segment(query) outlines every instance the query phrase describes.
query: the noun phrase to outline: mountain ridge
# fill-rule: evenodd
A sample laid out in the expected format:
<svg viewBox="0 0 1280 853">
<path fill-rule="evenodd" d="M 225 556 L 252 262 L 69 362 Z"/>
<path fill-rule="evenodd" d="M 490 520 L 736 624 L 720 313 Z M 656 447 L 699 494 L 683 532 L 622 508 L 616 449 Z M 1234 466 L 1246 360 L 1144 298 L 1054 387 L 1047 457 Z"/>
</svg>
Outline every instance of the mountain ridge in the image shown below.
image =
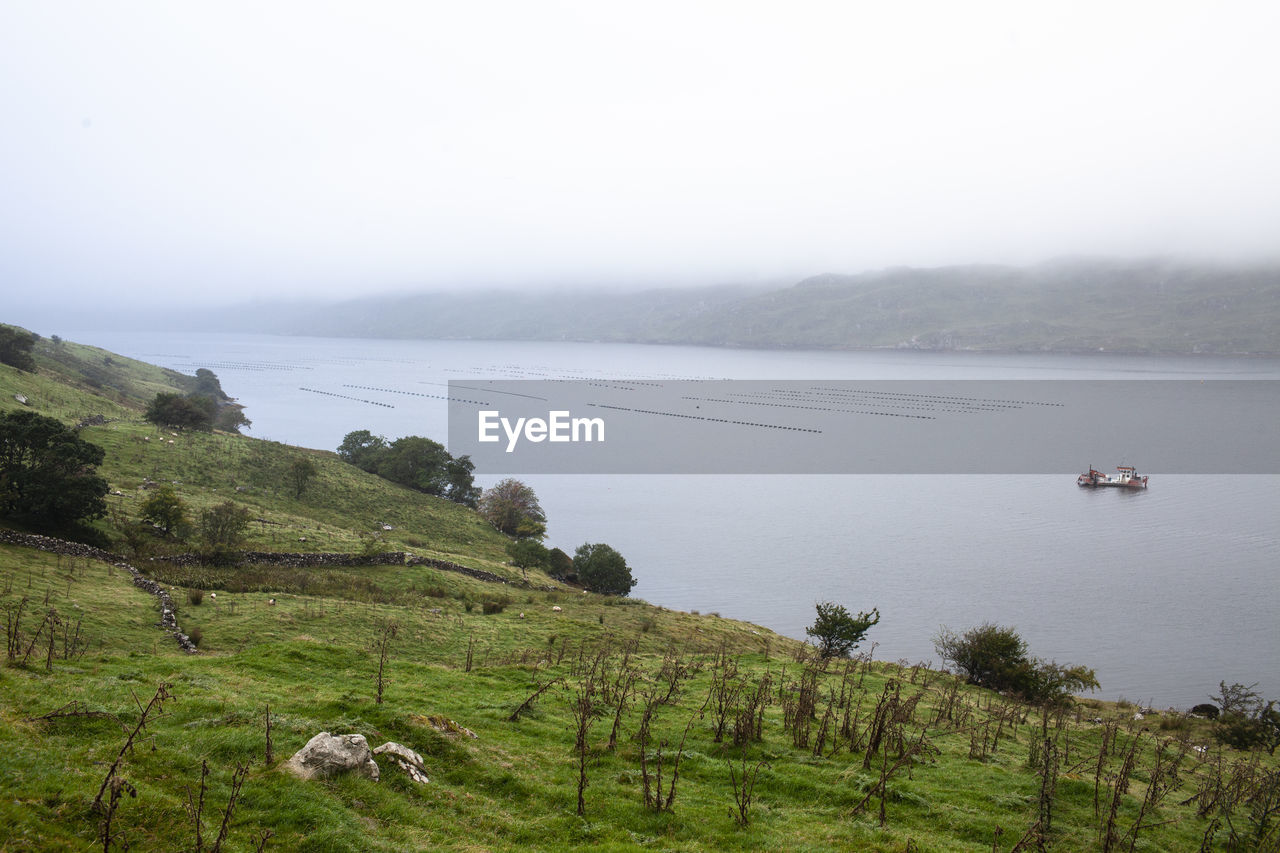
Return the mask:
<svg viewBox="0 0 1280 853">
<path fill-rule="evenodd" d="M 345 337 L 575 341 L 797 349 L 906 349 L 1011 352 L 1102 352 L 1154 355 L 1280 355 L 1280 262 L 1233 263 L 1156 258 L 1142 259 L 1062 258 L 1024 267 L 987 264 L 924 268 L 896 267 L 854 274 L 822 273 L 786 286 L 736 285 L 620 291 L 552 290 L 443 291 L 358 297 L 337 302 L 262 303 L 203 313 L 190 323 L 206 330 Z"/>
</svg>

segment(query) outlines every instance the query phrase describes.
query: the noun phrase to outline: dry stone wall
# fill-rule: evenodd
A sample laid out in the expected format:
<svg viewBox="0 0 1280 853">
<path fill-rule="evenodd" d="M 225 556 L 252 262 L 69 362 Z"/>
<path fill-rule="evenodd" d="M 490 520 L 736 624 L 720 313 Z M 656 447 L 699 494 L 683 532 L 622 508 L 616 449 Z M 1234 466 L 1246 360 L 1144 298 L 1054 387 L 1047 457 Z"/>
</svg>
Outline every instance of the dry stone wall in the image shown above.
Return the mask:
<svg viewBox="0 0 1280 853">
<path fill-rule="evenodd" d="M 160 627 L 172 635 L 183 650 L 193 654 L 197 652 L 196 646 L 177 624 L 176 610 L 169 592 L 153 580 L 145 576 L 121 556 L 95 547 L 56 538 L 34 534 L 25 534 L 7 530 L 0 530 L 0 543 L 29 547 L 51 553 L 97 560 L 110 563 L 129 572 L 135 586 L 157 597 L 161 611 Z"/>
</svg>

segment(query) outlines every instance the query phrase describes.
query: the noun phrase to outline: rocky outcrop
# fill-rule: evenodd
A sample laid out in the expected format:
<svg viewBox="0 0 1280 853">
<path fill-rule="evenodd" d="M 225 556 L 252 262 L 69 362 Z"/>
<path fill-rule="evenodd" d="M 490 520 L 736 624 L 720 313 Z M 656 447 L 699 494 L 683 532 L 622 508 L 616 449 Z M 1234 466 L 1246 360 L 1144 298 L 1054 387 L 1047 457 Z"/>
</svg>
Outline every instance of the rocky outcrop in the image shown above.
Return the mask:
<svg viewBox="0 0 1280 853">
<path fill-rule="evenodd" d="M 381 755 L 404 771 L 415 783 L 424 784 L 429 781 L 422 756 L 410 748 L 395 742 L 387 742 L 371 751 L 365 736 L 358 734 L 335 735 L 327 732 L 321 732 L 313 737 L 279 769 L 305 780 L 321 779 L 349 772 L 376 782 L 380 780 L 380 769 L 373 756 Z"/>
<path fill-rule="evenodd" d="M 422 757 L 414 751 L 396 742 L 387 742 L 373 750 L 373 754 L 387 756 L 395 764 L 405 771 L 414 782 L 421 784 L 425 784 L 429 782 Z"/>
<path fill-rule="evenodd" d="M 281 766 L 282 770 L 289 772 L 304 780 L 324 778 L 342 773 L 352 773 L 377 781 L 380 777 L 380 771 L 364 736 L 359 734 L 334 735 L 327 732 L 321 732 L 309 740 L 306 745 Z"/>
</svg>

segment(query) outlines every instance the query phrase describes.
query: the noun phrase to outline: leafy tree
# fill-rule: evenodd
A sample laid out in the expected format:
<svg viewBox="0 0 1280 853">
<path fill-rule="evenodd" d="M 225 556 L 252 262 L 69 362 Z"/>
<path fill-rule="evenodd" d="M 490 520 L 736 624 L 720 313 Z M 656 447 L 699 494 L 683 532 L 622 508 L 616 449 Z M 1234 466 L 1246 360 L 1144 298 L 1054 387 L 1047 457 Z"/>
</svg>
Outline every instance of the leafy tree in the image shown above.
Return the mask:
<svg viewBox="0 0 1280 853">
<path fill-rule="evenodd" d="M 622 555 L 607 544 L 584 543 L 576 549 L 573 560 L 579 580 L 586 588 L 602 594 L 626 596 L 637 583 L 632 576 L 631 571 Z"/>
<path fill-rule="evenodd" d="M 546 517 L 533 490 L 521 481 L 509 478 L 501 481 L 491 488 L 484 491 L 479 500 L 479 513 L 500 531 L 507 535 L 519 538 L 543 538 L 546 528 Z"/>
<path fill-rule="evenodd" d="M 249 427 L 252 423 L 243 415 L 243 407 L 233 403 L 223 390 L 216 375 L 208 369 L 199 368 L 193 378 L 187 378 L 183 384 L 192 389 L 187 395 L 167 392 L 158 393 L 148 406 L 145 418 L 156 425 L 207 431 L 216 428 L 230 432 L 238 432 L 241 427 Z"/>
<path fill-rule="evenodd" d="M 190 395 L 207 397 L 217 402 L 229 401 L 231 399 L 224 391 L 217 376 L 212 371 L 205 368 L 199 368 L 195 373 L 195 378 Z"/>
<path fill-rule="evenodd" d="M 825 659 L 840 657 L 848 657 L 851 651 L 858 646 L 869 629 L 878 623 L 880 616 L 876 607 L 869 612 L 861 612 L 854 617 L 843 605 L 831 602 L 821 602 L 816 605 L 817 617 L 814 624 L 806 628 L 806 633 L 818 641 L 820 655 Z"/>
<path fill-rule="evenodd" d="M 369 430 L 360 430 L 347 433 L 337 450 L 339 457 L 348 463 L 367 472 L 376 473 L 379 460 L 387 448 L 388 443 L 384 436 L 374 436 Z"/>
<path fill-rule="evenodd" d="M 944 626 L 934 639 L 935 649 L 943 660 L 949 662 L 965 676 L 968 683 L 999 690 L 1008 688 L 1017 678 L 1018 670 L 1028 661 L 1028 647 L 1015 629 L 986 623 L 959 635 Z"/>
<path fill-rule="evenodd" d="M 548 561 L 549 571 L 552 576 L 564 578 L 573 572 L 573 560 L 567 553 L 557 547 L 550 550 L 548 554 Z"/>
<path fill-rule="evenodd" d="M 155 490 L 141 505 L 140 512 L 142 518 L 161 530 L 163 536 L 168 536 L 181 529 L 188 522 L 188 512 L 186 504 L 182 501 L 171 487 L 164 486 Z"/>
<path fill-rule="evenodd" d="M 480 490 L 474 486 L 473 477 L 474 466 L 468 456 L 452 457 L 443 445 L 430 439 L 418 436 L 406 436 L 389 443 L 384 436 L 374 436 L 368 429 L 347 433 L 337 450 L 339 458 L 361 469 L 420 492 L 439 496 L 469 506 L 476 506 Z"/>
<path fill-rule="evenodd" d="M 159 426 L 167 426 L 182 429 L 210 430 L 217 411 L 216 401 L 206 397 L 190 397 L 175 393 L 159 392 L 149 404 L 144 416 L 146 420 Z"/>
<path fill-rule="evenodd" d="M 209 552 L 216 557 L 223 557 L 235 549 L 242 543 L 252 515 L 248 509 L 238 506 L 233 501 L 225 501 L 201 512 L 199 527 L 201 539 Z"/>
<path fill-rule="evenodd" d="M 300 499 L 312 478 L 318 473 L 318 469 L 311 459 L 304 457 L 296 457 L 290 463 L 288 469 L 288 479 L 294 495 L 295 499 Z"/>
<path fill-rule="evenodd" d="M 1035 704 L 1056 706 L 1066 703 L 1071 696 L 1086 690 L 1091 691 L 1098 689 L 1100 685 L 1093 670 L 1083 666 L 1060 665 L 1053 661 L 1046 662 L 1038 659 L 1031 659 L 1024 666 L 1020 684 L 1013 689 Z"/>
<path fill-rule="evenodd" d="M 960 635 L 944 626 L 934 640 L 936 653 L 964 674 L 968 682 L 994 690 L 1014 693 L 1033 703 L 1050 705 L 1063 703 L 1074 693 L 1099 687 L 1094 670 L 1081 666 L 1067 666 L 1030 657 L 1026 643 L 1013 628 L 986 623 Z"/>
<path fill-rule="evenodd" d="M 56 419 L 25 410 L 0 414 L 0 513 L 8 517 L 25 519 L 40 526 L 59 527 L 83 520 L 99 518 L 106 514 L 107 481 L 96 474 L 96 467 L 102 463 L 105 454 L 102 448 L 81 439 L 77 433 Z"/>
<path fill-rule="evenodd" d="M 1215 737 L 1221 742 L 1238 749 L 1247 750 L 1258 747 L 1265 748 L 1272 755 L 1280 744 L 1280 710 L 1276 709 L 1277 701 L 1265 702 L 1253 688 L 1257 687 L 1256 683 L 1248 686 L 1238 683 L 1230 685 L 1220 682 L 1220 695 L 1213 698 L 1222 711 L 1214 727 Z"/>
<path fill-rule="evenodd" d="M 475 509 L 482 494 L 480 488 L 474 485 L 474 465 L 468 455 L 451 458 L 446 466 L 445 477 L 446 488 L 444 496 L 450 500 Z"/>
<path fill-rule="evenodd" d="M 35 372 L 36 366 L 32 353 L 36 339 L 34 335 L 21 329 L 6 325 L 0 325 L 0 362 L 26 372 Z"/>
<path fill-rule="evenodd" d="M 523 539 L 512 542 L 507 545 L 507 552 L 515 566 L 521 568 L 526 580 L 528 568 L 545 568 L 549 565 L 550 553 L 544 545 L 535 539 Z"/>
<path fill-rule="evenodd" d="M 381 455 L 377 463 L 375 473 L 384 478 L 427 494 L 442 496 L 447 492 L 446 470 L 451 458 L 444 446 L 433 440 L 418 436 L 407 436 L 394 440 Z"/>
<path fill-rule="evenodd" d="M 1257 712 L 1263 705 L 1263 700 L 1254 688 L 1258 686 L 1256 682 L 1250 685 L 1235 683 L 1229 686 L 1223 680 L 1220 684 L 1219 695 L 1210 697 L 1223 714 L 1240 714 L 1248 716 Z"/>
<path fill-rule="evenodd" d="M 213 424 L 214 428 L 228 432 L 239 433 L 241 428 L 251 428 L 252 422 L 244 415 L 243 407 L 237 404 L 229 404 L 218 407 L 217 415 Z"/>
</svg>

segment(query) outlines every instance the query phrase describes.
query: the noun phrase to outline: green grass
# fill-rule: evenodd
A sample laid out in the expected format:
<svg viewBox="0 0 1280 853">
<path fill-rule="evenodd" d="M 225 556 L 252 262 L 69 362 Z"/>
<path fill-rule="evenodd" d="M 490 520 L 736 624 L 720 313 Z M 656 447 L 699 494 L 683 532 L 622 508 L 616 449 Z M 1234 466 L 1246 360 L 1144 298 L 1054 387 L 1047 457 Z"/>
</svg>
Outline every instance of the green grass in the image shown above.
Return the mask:
<svg viewBox="0 0 1280 853">
<path fill-rule="evenodd" d="M 877 796 L 862 814 L 852 810 L 879 778 L 883 758 L 828 741 L 821 757 L 812 748 L 828 698 L 839 694 L 845 664 L 837 661 L 819 676 L 819 707 L 808 749 L 795 747 L 779 698 L 794 698 L 800 644 L 747 624 L 588 595 L 503 588 L 512 603 L 491 616 L 463 603 L 495 595 L 494 585 L 423 567 L 397 570 L 447 593 L 446 598 L 416 597 L 402 584 L 400 601 L 388 603 L 285 593 L 223 591 L 193 607 L 178 587 L 179 624 L 203 632 L 200 654 L 188 656 L 155 627 L 155 600 L 133 587 L 126 572 L 100 563 L 6 546 L 0 550 L 0 606 L 29 598 L 28 617 L 52 608 L 80 619 L 88 648 L 46 670 L 43 653 L 22 666 L 0 667 L 0 836 L 0 849 L 81 849 L 94 842 L 97 823 L 88 810 L 109 764 L 158 683 L 170 683 L 173 696 L 121 771 L 139 795 L 122 803 L 115 822 L 135 849 L 190 849 L 194 835 L 182 805 L 185 786 L 196 785 L 202 760 L 210 764 L 210 822 L 225 802 L 236 763 L 253 765 L 232 823 L 233 849 L 246 849 L 266 829 L 274 833 L 268 849 L 312 850 L 515 849 L 754 849 L 983 850 L 1011 848 L 1035 819 L 1040 779 L 1027 763 L 1032 742 L 1040 740 L 1039 715 L 976 688 L 959 687 L 956 722 L 933 722 L 953 680 L 949 676 L 880 663 L 861 665 L 847 693 L 865 731 L 887 681 L 896 680 L 904 698 L 922 694 L 906 740 L 924 732 L 934 749 L 889 779 L 882 827 Z M 642 691 L 654 689 L 665 656 L 678 651 L 695 667 L 672 704 L 658 709 L 653 727 L 673 754 L 685 725 L 692 721 L 672 813 L 644 809 L 637 737 L 641 707 L 628 707 L 615 751 L 605 750 L 613 710 L 603 710 L 590 731 L 586 815 L 576 816 L 576 769 L 570 700 L 583 679 L 581 664 L 605 644 L 613 649 L 605 670 L 617 673 L 627 641 Z M 1133 738 L 1139 738 L 1137 769 L 1117 815 L 1120 833 L 1131 829 L 1150 773 L 1160 726 L 1104 703 L 1088 703 L 1049 725 L 1062 759 L 1050 838 L 1057 849 L 1097 849 L 1093 771 L 1102 730 L 1090 717 L 1120 720 L 1117 752 L 1105 758 L 1103 800 Z M 363 733 L 373 744 L 396 739 L 425 755 L 431 783 L 415 787 L 387 764 L 381 783 L 350 779 L 303 783 L 274 767 L 320 730 Z M 739 749 L 712 739 L 713 706 L 705 706 L 720 661 L 733 660 L 744 685 L 772 678 L 761 741 L 747 745 L 748 767 L 762 760 L 748 827 L 736 825 L 728 765 L 739 766 Z M 1211 744 L 1207 758 L 1185 757 L 1179 785 L 1139 836 L 1138 850 L 1196 849 L 1210 823 L 1180 803 L 1209 782 L 1216 762 L 1247 762 L 1249 757 L 1213 747 L 1205 722 L 1184 726 L 1189 743 Z M 375 638 L 387 620 L 397 625 L 383 704 L 375 704 Z M 983 758 L 972 758 L 975 725 L 993 731 L 1011 713 L 1019 720 Z M 72 702 L 116 717 L 31 720 Z M 427 722 L 440 714 L 479 734 L 476 740 L 441 734 Z M 563 679 L 514 724 L 508 717 L 541 683 Z M 266 705 L 273 713 L 274 764 L 264 762 Z M 1233 817 L 1242 832 L 1249 820 L 1239 811 Z"/>
<path fill-rule="evenodd" d="M 0 851 L 101 849 L 100 820 L 90 805 L 143 707 L 162 683 L 173 694 L 119 770 L 138 795 L 124 798 L 113 817 L 114 849 L 191 850 L 196 836 L 184 804 L 206 761 L 210 769 L 204 824 L 206 850 L 216 836 L 237 764 L 249 765 L 225 849 L 250 851 L 269 830 L 268 850 L 742 850 L 1010 851 L 1038 820 L 1043 779 L 1029 759 L 1042 740 L 1040 713 L 928 669 L 869 662 L 819 664 L 802 644 L 755 625 L 583 593 L 531 574 L 538 588 L 488 582 L 420 565 L 311 568 L 182 566 L 136 554 L 133 563 L 172 589 L 182 630 L 201 634 L 199 654 L 186 655 L 158 627 L 157 604 L 118 566 L 0 545 L 0 604 L 19 651 L 0 668 Z M 43 373 L 35 377 L 0 368 L 6 407 L 19 387 L 39 408 L 71 421 L 98 411 L 116 420 L 84 432 L 108 450 L 104 471 L 117 491 L 104 533 L 135 513 L 144 478 L 172 484 L 195 509 L 231 497 L 266 521 L 254 525 L 250 546 L 265 550 L 357 550 L 383 522 L 382 544 L 518 577 L 503 561 L 502 539 L 464 508 L 404 491 L 320 453 L 231 435 L 162 433 L 140 421 L 135 410 Z M 1166 714 L 1135 721 L 1132 709 L 1086 700 L 1047 724 L 1059 761 L 1047 843 L 1055 850 L 1097 850 L 1127 749 L 1137 743 L 1129 790 L 1117 796 L 1114 826 L 1125 850 L 1153 775 L 1158 743 L 1183 753 L 1176 782 L 1136 835 L 1135 851 L 1197 850 L 1207 834 L 1212 849 L 1228 850 L 1230 826 L 1246 840 L 1256 828 L 1245 802 L 1199 816 L 1196 797 L 1234 773 L 1241 790 L 1263 790 L 1277 760 L 1218 748 L 1207 723 Z M 373 746 L 393 739 L 423 754 L 431 782 L 420 787 L 384 761 L 381 782 L 350 778 L 303 782 L 279 772 L 279 765 L 318 731 L 363 733 Z M 666 693 L 673 667 L 686 672 L 667 704 L 654 706 L 647 757 L 665 742 L 664 794 L 683 733 L 688 727 L 672 811 L 645 808 L 640 735 L 644 694 Z M 761 737 L 740 748 L 715 740 L 716 684 L 737 685 L 728 720 L 766 678 Z M 587 743 L 585 814 L 576 814 L 578 772 L 573 701 L 592 682 L 598 687 Z M 869 728 L 892 685 L 915 707 L 868 760 Z M 299 500 L 277 475 L 296 453 L 311 453 L 321 473 Z M 748 826 L 738 826 L 730 769 L 758 768 Z M 382 703 L 376 703 L 377 637 L 395 624 Z M 857 810 L 904 748 L 923 736 L 928 747 L 888 777 L 883 791 Z M 791 715 L 806 671 L 817 687 L 814 715 Z M 435 716 L 455 721 L 479 736 L 477 740 L 435 730 Z M 49 661 L 47 635 L 36 631 L 51 610 L 61 621 Z M 607 749 L 617 695 L 627 696 L 616 746 Z M 273 717 L 274 760 L 265 760 L 267 706 Z M 512 712 L 549 682 L 552 686 L 513 723 Z M 814 748 L 829 707 L 833 718 L 819 755 Z M 1097 774 L 1099 750 L 1107 731 L 1116 733 Z M 851 737 L 832 734 L 846 716 Z M 808 745 L 798 745 L 797 727 L 810 731 Z M 631 669 L 633 690 L 616 687 Z"/>
</svg>

